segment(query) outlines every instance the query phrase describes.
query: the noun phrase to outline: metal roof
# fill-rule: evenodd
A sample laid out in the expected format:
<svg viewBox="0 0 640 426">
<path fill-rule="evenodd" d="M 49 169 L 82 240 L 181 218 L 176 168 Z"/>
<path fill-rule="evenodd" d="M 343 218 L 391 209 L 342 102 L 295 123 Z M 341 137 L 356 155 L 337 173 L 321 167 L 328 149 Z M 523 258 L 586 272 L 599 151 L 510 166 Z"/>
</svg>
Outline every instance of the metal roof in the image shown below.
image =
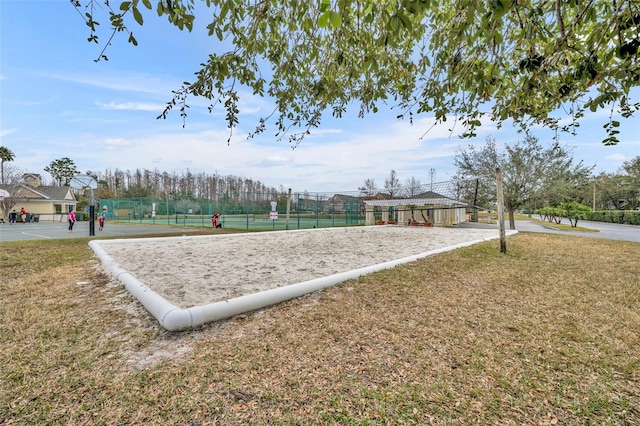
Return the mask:
<svg viewBox="0 0 640 426">
<path fill-rule="evenodd" d="M 418 207 L 437 207 L 441 206 L 452 207 L 452 206 L 465 207 L 465 203 L 451 199 L 447 197 L 441 196 L 442 197 L 424 198 L 394 199 L 388 200 L 365 200 L 363 204 L 373 206 L 378 206 L 393 207 L 414 205 Z"/>
</svg>

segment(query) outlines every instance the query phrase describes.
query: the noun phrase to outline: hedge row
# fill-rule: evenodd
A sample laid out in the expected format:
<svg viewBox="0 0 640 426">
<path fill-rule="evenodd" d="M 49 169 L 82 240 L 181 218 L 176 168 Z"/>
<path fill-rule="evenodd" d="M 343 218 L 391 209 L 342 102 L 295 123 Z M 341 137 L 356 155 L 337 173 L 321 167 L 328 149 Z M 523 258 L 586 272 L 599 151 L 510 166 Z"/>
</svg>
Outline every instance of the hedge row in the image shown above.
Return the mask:
<svg viewBox="0 0 640 426">
<path fill-rule="evenodd" d="M 623 224 L 640 225 L 640 211 L 628 210 L 609 210 L 607 211 L 594 211 L 586 213 L 585 220 L 602 222 Z"/>
</svg>

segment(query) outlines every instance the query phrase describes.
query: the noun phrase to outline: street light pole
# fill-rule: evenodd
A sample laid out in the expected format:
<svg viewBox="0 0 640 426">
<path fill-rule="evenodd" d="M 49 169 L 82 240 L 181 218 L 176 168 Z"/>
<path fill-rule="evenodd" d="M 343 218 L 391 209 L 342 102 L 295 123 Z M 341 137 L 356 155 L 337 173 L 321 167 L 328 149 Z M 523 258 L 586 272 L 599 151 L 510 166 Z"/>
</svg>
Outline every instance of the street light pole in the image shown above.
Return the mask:
<svg viewBox="0 0 640 426">
<path fill-rule="evenodd" d="M 71 179 L 70 184 L 71 187 L 77 189 L 83 189 L 90 188 L 90 200 L 89 213 L 90 217 L 89 230 L 89 235 L 94 237 L 95 233 L 95 221 L 94 215 L 95 211 L 94 200 L 94 194 L 93 189 L 97 187 L 97 182 L 92 176 L 86 175 L 76 175 Z"/>
<path fill-rule="evenodd" d="M 95 236 L 95 214 L 94 195 L 93 188 L 89 187 L 90 191 L 90 200 L 89 213 L 90 217 L 89 228 L 89 235 L 91 236 Z"/>
</svg>

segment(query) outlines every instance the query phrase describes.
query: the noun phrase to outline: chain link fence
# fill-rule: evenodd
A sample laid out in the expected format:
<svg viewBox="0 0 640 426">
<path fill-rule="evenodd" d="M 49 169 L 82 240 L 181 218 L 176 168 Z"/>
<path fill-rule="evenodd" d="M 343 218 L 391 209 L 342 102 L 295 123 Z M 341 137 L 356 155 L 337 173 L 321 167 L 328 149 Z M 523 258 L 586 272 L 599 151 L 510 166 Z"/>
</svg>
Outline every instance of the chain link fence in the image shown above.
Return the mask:
<svg viewBox="0 0 640 426">
<path fill-rule="evenodd" d="M 290 196 L 286 193 L 240 193 L 220 194 L 208 199 L 194 197 L 169 195 L 143 198 L 117 198 L 100 200 L 97 213 L 105 215 L 107 220 L 142 224 L 159 224 L 181 226 L 212 226 L 213 215 L 221 215 L 215 220 L 226 228 L 253 230 L 302 229 L 362 225 L 370 223 L 389 222 L 402 216 L 403 207 L 414 218 L 415 204 L 443 210 L 464 208 L 474 205 L 474 189 L 476 192 L 476 180 L 461 185 L 461 181 L 450 181 L 418 186 L 409 190 L 405 189 L 392 193 L 358 191 L 334 193 L 293 192 Z"/>
<path fill-rule="evenodd" d="M 247 193 L 235 198 L 223 196 L 210 200 L 176 196 L 120 199 L 105 199 L 100 201 L 98 213 L 105 214 L 107 220 L 143 224 L 159 224 L 181 226 L 212 226 L 212 215 L 219 214 L 217 222 L 228 228 L 254 230 L 286 229 L 287 199 L 286 195 L 274 199 L 264 194 Z M 313 228 L 363 225 L 365 220 L 364 206 L 357 197 L 349 195 L 293 193 L 289 205 L 289 218 L 288 229 L 306 229 Z"/>
</svg>

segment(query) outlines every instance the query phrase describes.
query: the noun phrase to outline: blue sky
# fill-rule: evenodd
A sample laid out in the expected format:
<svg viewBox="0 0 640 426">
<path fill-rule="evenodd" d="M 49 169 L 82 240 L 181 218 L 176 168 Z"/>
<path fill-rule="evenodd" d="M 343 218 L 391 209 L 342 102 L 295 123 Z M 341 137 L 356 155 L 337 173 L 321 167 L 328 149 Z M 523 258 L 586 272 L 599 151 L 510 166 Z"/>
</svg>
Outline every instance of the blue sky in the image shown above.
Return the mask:
<svg viewBox="0 0 640 426">
<path fill-rule="evenodd" d="M 14 167 L 50 178 L 44 169 L 52 160 L 70 157 L 82 172 L 90 171 L 146 169 L 180 173 L 188 171 L 240 176 L 259 180 L 268 186 L 290 188 L 296 191 L 327 192 L 354 191 L 370 178 L 381 188 L 392 169 L 401 181 L 414 177 L 424 183 L 430 183 L 430 170 L 435 169 L 435 181 L 449 180 L 456 171 L 453 159 L 457 152 L 470 144 L 483 145 L 489 135 L 500 145 L 512 143 L 523 138 L 509 124 L 498 130 L 491 121 L 479 129 L 477 138 L 462 140 L 447 130 L 451 123 L 431 129 L 432 116 L 421 116 L 412 124 L 396 120 L 397 112 L 381 108 L 381 112 L 359 120 L 356 109 L 339 121 L 326 115 L 321 125 L 293 151 L 286 140 L 278 141 L 272 129 L 256 138 L 247 140 L 246 135 L 255 129 L 258 118 L 273 108 L 270 100 L 253 97 L 250 92 L 241 93 L 241 122 L 229 144 L 223 109 L 208 114 L 205 100 L 192 99 L 185 129 L 178 113 L 174 111 L 165 121 L 156 119 L 171 98 L 171 91 L 179 88 L 182 82 L 191 80 L 198 67 L 216 47 L 216 40 L 206 36 L 206 18 L 196 18 L 194 33 L 181 32 L 153 13 L 147 13 L 144 27 L 131 24 L 139 46 L 128 44 L 124 33 L 118 34 L 106 53 L 110 61 L 94 62 L 103 47 L 86 41 L 90 32 L 68 0 L 0 0 L 0 145 L 7 147 L 15 153 Z M 640 116 L 622 121 L 620 144 L 607 148 L 600 143 L 606 135 L 602 128 L 607 113 L 602 110 L 583 119 L 577 136 L 561 133 L 560 142 L 574 148 L 573 157 L 595 167 L 594 172 L 615 172 L 622 163 L 640 154 Z M 542 128 L 531 131 L 544 144 L 551 142 L 554 133 Z M 101 41 L 108 39 L 108 22 L 102 18 Z M 640 101 L 640 90 L 636 89 L 634 101 Z"/>
</svg>

